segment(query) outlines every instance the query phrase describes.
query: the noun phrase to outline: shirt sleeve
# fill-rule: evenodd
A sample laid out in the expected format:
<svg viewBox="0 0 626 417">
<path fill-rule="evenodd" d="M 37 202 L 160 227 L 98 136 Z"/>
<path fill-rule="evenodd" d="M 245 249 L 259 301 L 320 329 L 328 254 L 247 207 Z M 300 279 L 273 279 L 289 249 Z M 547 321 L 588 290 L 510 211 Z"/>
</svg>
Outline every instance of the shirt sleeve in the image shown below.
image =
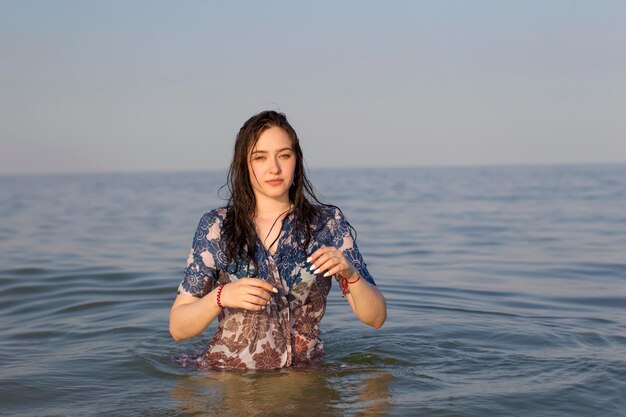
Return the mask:
<svg viewBox="0 0 626 417">
<path fill-rule="evenodd" d="M 192 245 L 187 261 L 187 265 L 184 271 L 184 276 L 178 288 L 178 295 L 190 295 L 196 297 L 202 297 L 210 291 L 217 276 L 217 259 L 222 254 L 219 246 L 220 228 L 220 222 L 216 212 L 214 210 L 203 215 L 196 230 Z"/>
<path fill-rule="evenodd" d="M 347 261 L 351 263 L 360 276 L 371 284 L 376 285 L 375 281 L 369 272 L 360 252 L 357 245 L 355 238 L 352 233 L 352 229 L 349 225 L 346 219 L 340 209 L 335 209 L 335 213 L 334 217 L 330 223 L 331 233 L 333 237 L 333 246 L 337 247 L 343 254 Z"/>
</svg>

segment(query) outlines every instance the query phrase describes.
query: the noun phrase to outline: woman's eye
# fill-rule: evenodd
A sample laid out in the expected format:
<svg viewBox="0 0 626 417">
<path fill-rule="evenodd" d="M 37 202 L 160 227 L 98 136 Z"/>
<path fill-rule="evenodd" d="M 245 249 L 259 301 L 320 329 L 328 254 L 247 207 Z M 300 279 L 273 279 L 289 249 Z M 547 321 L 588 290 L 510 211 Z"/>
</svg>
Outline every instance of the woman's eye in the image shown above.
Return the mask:
<svg viewBox="0 0 626 417">
<path fill-rule="evenodd" d="M 257 156 L 252 159 L 256 161 L 265 159 L 265 156 Z"/>
<path fill-rule="evenodd" d="M 289 154 L 283 154 L 279 156 L 284 159 L 288 159 L 293 155 Z"/>
</svg>

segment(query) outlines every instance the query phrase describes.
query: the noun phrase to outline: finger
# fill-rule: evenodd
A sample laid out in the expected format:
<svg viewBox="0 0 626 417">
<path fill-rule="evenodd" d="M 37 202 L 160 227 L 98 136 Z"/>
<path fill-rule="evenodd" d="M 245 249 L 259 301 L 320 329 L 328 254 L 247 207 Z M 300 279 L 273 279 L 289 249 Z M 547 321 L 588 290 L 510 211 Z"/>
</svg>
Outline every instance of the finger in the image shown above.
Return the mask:
<svg viewBox="0 0 626 417">
<path fill-rule="evenodd" d="M 342 265 L 338 265 L 330 269 L 323 274 L 324 277 L 333 276 L 338 274 L 342 272 L 343 267 Z"/>
<path fill-rule="evenodd" d="M 246 310 L 253 311 L 259 311 L 263 310 L 264 306 L 260 306 L 255 304 L 245 302 L 242 304 L 242 308 Z"/>
<path fill-rule="evenodd" d="M 262 299 L 266 301 L 268 301 L 271 299 L 271 295 L 264 289 L 262 289 L 258 287 L 249 287 L 247 291 L 249 295 L 252 295 Z"/>
<path fill-rule="evenodd" d="M 323 273 L 341 263 L 341 259 L 337 257 L 332 257 L 320 264 L 317 268 L 313 273 L 316 275 L 322 273 Z"/>
<path fill-rule="evenodd" d="M 274 286 L 266 281 L 263 280 L 258 278 L 244 278 L 246 279 L 245 283 L 252 286 L 262 288 L 269 292 L 277 293 L 278 291 Z"/>
<path fill-rule="evenodd" d="M 307 262 L 314 263 L 315 263 L 320 256 L 324 254 L 330 250 L 335 249 L 332 247 L 322 246 L 314 252 L 307 258 Z"/>
<path fill-rule="evenodd" d="M 337 255 L 334 252 L 337 250 L 334 248 L 327 248 L 330 249 L 326 251 L 317 258 L 316 258 L 315 262 L 311 262 L 311 266 L 308 268 L 312 271 L 314 271 L 321 267 L 321 265 L 322 265 L 330 259 Z"/>
<path fill-rule="evenodd" d="M 259 297 L 252 295 L 249 294 L 242 297 L 242 301 L 252 304 L 265 307 L 269 303 L 269 301 Z"/>
</svg>

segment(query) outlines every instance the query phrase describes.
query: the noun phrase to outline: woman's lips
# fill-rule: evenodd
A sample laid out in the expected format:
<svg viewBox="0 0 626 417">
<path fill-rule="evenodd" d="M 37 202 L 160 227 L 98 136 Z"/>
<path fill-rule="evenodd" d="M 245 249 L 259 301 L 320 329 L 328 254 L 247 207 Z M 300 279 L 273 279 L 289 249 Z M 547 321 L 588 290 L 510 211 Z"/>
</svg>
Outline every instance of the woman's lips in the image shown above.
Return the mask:
<svg viewBox="0 0 626 417">
<path fill-rule="evenodd" d="M 281 179 L 276 179 L 274 180 L 269 180 L 265 182 L 269 184 L 270 185 L 275 186 L 279 185 L 284 181 Z"/>
</svg>

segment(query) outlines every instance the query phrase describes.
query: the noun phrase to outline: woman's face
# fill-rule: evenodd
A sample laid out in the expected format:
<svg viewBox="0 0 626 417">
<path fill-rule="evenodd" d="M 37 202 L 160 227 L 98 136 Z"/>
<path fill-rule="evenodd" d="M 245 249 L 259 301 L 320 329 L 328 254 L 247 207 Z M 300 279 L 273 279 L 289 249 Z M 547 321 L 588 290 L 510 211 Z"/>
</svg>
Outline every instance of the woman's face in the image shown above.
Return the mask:
<svg viewBox="0 0 626 417">
<path fill-rule="evenodd" d="M 296 157 L 293 150 L 292 141 L 286 131 L 279 127 L 271 127 L 263 131 L 255 145 L 248 156 L 248 167 L 251 184 L 257 199 L 264 197 L 287 202 L 289 201 L 289 190 L 293 181 L 296 162 Z"/>
</svg>

